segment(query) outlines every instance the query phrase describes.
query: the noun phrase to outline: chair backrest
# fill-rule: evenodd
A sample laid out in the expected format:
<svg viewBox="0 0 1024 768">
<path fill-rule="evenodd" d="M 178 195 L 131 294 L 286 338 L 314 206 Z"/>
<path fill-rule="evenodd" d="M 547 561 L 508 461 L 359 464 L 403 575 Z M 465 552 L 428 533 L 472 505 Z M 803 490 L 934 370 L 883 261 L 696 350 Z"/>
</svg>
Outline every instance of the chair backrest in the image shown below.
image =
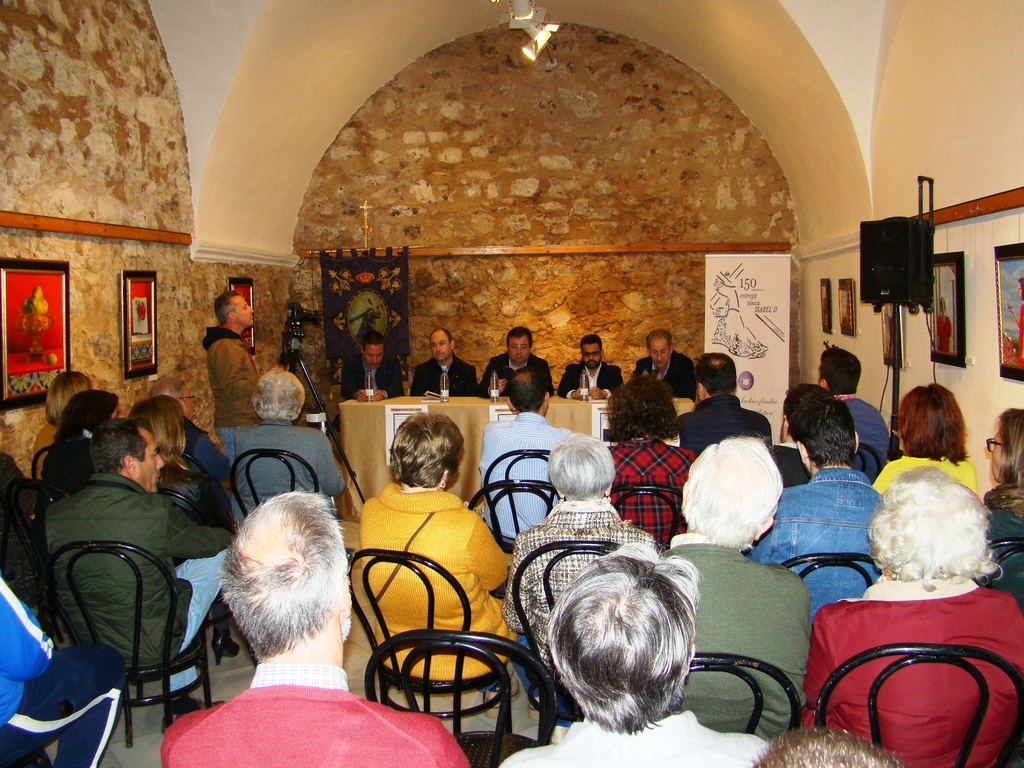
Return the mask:
<svg viewBox="0 0 1024 768">
<path fill-rule="evenodd" d="M 544 462 L 543 472 L 540 473 L 540 468 L 535 468 L 537 472 L 543 475 L 543 480 L 547 480 L 547 464 L 549 460 L 550 450 L 538 449 L 521 449 L 504 453 L 495 459 L 484 473 L 483 484 L 485 486 L 496 480 L 514 480 L 513 471 L 515 467 L 524 468 L 527 462 Z"/>
<path fill-rule="evenodd" d="M 992 540 L 990 544 L 995 562 L 1000 565 L 1005 561 L 1011 558 L 1024 553 L 1024 538 L 1016 537 L 1007 538 Z"/>
<path fill-rule="evenodd" d="M 731 674 L 745 683 L 750 690 L 751 696 L 751 713 L 743 732 L 750 734 L 754 734 L 761 719 L 764 706 L 764 697 L 761 684 L 754 672 L 767 676 L 784 691 L 790 705 L 790 716 L 788 729 L 794 729 L 800 726 L 801 705 L 796 687 L 784 672 L 777 667 L 761 660 L 734 654 L 709 654 L 697 653 L 690 664 L 690 674 L 708 672 Z"/>
<path fill-rule="evenodd" d="M 679 486 L 651 483 L 625 483 L 612 486 L 610 498 L 612 503 L 623 519 L 632 521 L 636 526 L 652 534 L 661 548 L 667 547 L 675 533 L 685 532 L 685 526 L 682 515 L 682 490 Z"/>
<path fill-rule="evenodd" d="M 874 561 L 870 556 L 860 553 L 844 552 L 840 553 L 811 553 L 795 557 L 783 562 L 783 567 L 797 569 L 797 573 L 802 580 L 809 575 L 821 569 L 834 567 L 850 569 L 858 574 L 863 578 L 866 588 L 871 587 L 875 580 L 874 573 L 878 571 Z"/>
<path fill-rule="evenodd" d="M 469 509 L 476 509 L 481 502 L 485 502 L 489 519 L 489 526 L 499 546 L 506 552 L 512 552 L 515 537 L 529 527 L 523 524 L 536 517 L 536 523 L 545 518 L 556 504 L 557 492 L 549 482 L 522 480 L 499 480 L 484 485 L 473 497 L 469 504 Z M 503 524 L 502 519 L 507 517 L 509 524 Z"/>
<path fill-rule="evenodd" d="M 53 445 L 48 445 L 41 448 L 34 454 L 31 465 L 31 475 L 32 479 L 37 480 L 39 479 L 43 463 L 46 455 L 50 450 Z"/>
<path fill-rule="evenodd" d="M 409 710 L 420 711 L 419 701 L 423 701 L 423 711 L 430 711 L 430 690 L 423 691 L 413 670 L 420 664 L 427 666 L 433 654 L 456 655 L 455 688 L 447 695 L 454 695 L 453 732 L 474 766 L 483 765 L 494 768 L 511 752 L 524 748 L 549 744 L 555 723 L 556 693 L 554 680 L 544 664 L 532 653 L 508 639 L 485 633 L 430 630 L 416 630 L 399 634 L 382 643 L 371 656 L 365 671 L 365 696 L 370 701 L 379 702 L 377 687 L 382 663 L 400 653 L 406 653 L 399 676 Z M 485 666 L 497 684 L 498 708 L 494 733 L 481 740 L 482 734 L 462 734 L 461 720 L 463 715 L 460 699 L 467 692 L 458 683 L 463 680 L 462 671 L 467 659 Z M 537 740 L 513 734 L 511 714 L 512 684 L 507 665 L 508 660 L 525 668 L 531 679 L 535 681 L 540 716 Z M 474 746 L 482 746 L 482 760 L 474 760 Z"/>
<path fill-rule="evenodd" d="M 889 659 L 876 674 L 868 692 L 867 705 L 871 741 L 892 750 L 898 748 L 900 733 L 890 734 L 890 743 L 883 743 L 878 706 L 878 698 L 882 687 L 900 671 L 919 664 L 949 664 L 966 672 L 977 686 L 978 702 L 972 717 L 954 767 L 959 768 L 966 765 L 987 713 L 990 696 L 989 685 L 979 667 L 979 663 L 998 670 L 1007 677 L 1014 689 L 1016 697 L 1016 717 L 994 764 L 998 768 L 1007 764 L 1016 748 L 1024 729 L 1024 676 L 1009 662 L 994 652 L 971 646 L 928 644 L 889 644 L 866 650 L 841 663 L 828 677 L 822 687 L 815 705 L 815 724 L 819 726 L 827 725 L 829 699 L 843 678 L 859 667 L 882 659 Z M 948 719 L 948 712 L 943 709 L 944 701 L 938 700 L 935 704 L 938 718 Z"/>
<path fill-rule="evenodd" d="M 181 492 L 171 488 L 158 488 L 156 493 L 166 496 L 171 499 L 174 504 L 193 521 L 200 525 L 208 526 L 213 526 L 217 524 L 208 518 L 194 501 Z"/>
<path fill-rule="evenodd" d="M 140 662 L 147 590 L 166 591 L 166 612 L 160 637 L 156 638 L 165 671 L 164 678 L 169 678 L 169 662 L 179 649 L 173 645 L 175 620 L 178 608 L 178 595 L 175 576 L 160 558 L 141 547 L 117 541 L 76 541 L 64 545 L 54 552 L 51 562 L 51 574 L 62 573 L 73 602 L 88 635 L 75 637 L 77 643 L 107 643 L 123 649 L 125 639 L 130 640 L 130 652 L 125 657 L 127 676 L 133 679 L 146 664 Z M 89 600 L 95 598 L 98 561 L 103 561 L 105 568 L 113 568 L 133 586 L 133 597 L 116 609 L 130 612 L 132 631 L 131 638 L 104 637 L 101 627 L 104 622 L 103 611 L 111 606 L 99 606 Z M 164 689 L 169 690 L 169 681 L 164 679 Z M 66 614 L 73 606 L 63 605 Z"/>
<path fill-rule="evenodd" d="M 186 451 L 182 455 L 185 462 L 195 471 L 202 474 L 210 475 L 210 474 L 206 467 L 193 455 Z"/>
<path fill-rule="evenodd" d="M 873 483 L 887 463 L 885 457 L 880 454 L 876 449 L 866 444 L 862 443 L 858 447 L 855 457 L 853 468 L 864 473 L 868 477 L 868 481 Z"/>
<path fill-rule="evenodd" d="M 356 552 L 350 560 L 350 577 L 356 573 L 357 566 L 361 566 L 360 583 L 384 641 L 396 633 L 390 627 L 381 603 L 386 594 L 394 587 L 393 582 L 402 572 L 417 579 L 423 591 L 424 599 L 424 628 L 433 629 L 436 615 L 437 595 L 435 583 L 431 581 L 431 576 L 453 592 L 461 608 L 463 616 L 461 627 L 462 631 L 469 631 L 471 622 L 471 607 L 465 590 L 455 577 L 442 566 L 430 558 L 410 552 L 379 549 L 363 549 Z M 376 635 L 367 615 L 353 591 L 353 609 L 373 648 L 377 647 Z M 370 585 L 376 574 L 385 578 L 375 591 Z M 408 595 L 408 585 L 402 594 Z M 397 669 L 399 664 L 394 663 L 392 668 Z"/>
<path fill-rule="evenodd" d="M 282 493 L 296 490 L 299 482 L 296 467 L 302 467 L 307 473 L 306 479 L 312 483 L 314 492 L 320 492 L 320 483 L 315 471 L 309 462 L 297 454 L 286 450 L 269 448 L 258 448 L 245 451 L 237 456 L 231 468 L 231 484 L 234 497 L 243 515 L 247 514 L 266 498 Z M 278 487 L 270 489 L 267 485 L 265 468 L 262 482 L 254 478 L 253 467 L 264 461 L 272 462 L 271 466 L 279 469 L 282 464 L 288 475 L 288 488 Z M 241 493 L 241 482 L 244 482 L 252 500 L 252 505 L 248 506 Z M 262 488 L 262 496 L 257 491 L 257 484 Z"/>
<path fill-rule="evenodd" d="M 557 574 L 558 581 L 566 585 L 594 559 L 617 549 L 619 545 L 610 541 L 557 541 L 545 544 L 528 553 L 520 562 L 510 586 L 514 609 L 530 648 L 534 653 L 541 655 L 532 623 L 526 609 L 523 590 L 523 582 L 530 570 L 540 571 L 539 583 L 549 614 L 558 595 L 552 581 L 553 574 Z"/>
</svg>

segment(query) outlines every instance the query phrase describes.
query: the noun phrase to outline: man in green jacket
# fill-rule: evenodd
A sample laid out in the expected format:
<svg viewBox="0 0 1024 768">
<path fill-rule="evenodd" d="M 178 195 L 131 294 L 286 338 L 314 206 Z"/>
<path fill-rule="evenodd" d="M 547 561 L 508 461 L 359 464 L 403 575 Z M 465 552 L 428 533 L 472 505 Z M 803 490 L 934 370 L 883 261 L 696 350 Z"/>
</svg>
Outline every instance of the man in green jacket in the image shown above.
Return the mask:
<svg viewBox="0 0 1024 768">
<path fill-rule="evenodd" d="M 155 493 L 163 462 L 151 432 L 139 427 L 132 418 L 108 420 L 94 432 L 89 451 L 96 471 L 85 490 L 53 504 L 46 512 L 47 541 L 51 553 L 69 542 L 87 540 L 115 540 L 144 548 L 159 558 L 176 574 L 179 599 L 172 648 L 183 648 L 193 640 L 220 588 L 218 571 L 232 535 L 223 529 L 202 527 L 192 522 L 165 496 Z M 113 558 L 102 558 L 90 565 L 87 560 L 77 571 L 77 581 L 94 617 L 100 641 L 115 647 L 127 659 L 131 658 L 134 580 Z M 162 628 L 167 615 L 166 591 L 155 567 L 142 565 L 143 581 L 155 588 L 147 590 L 143 606 L 143 630 L 140 642 L 140 664 L 154 664 L 162 658 Z M 62 604 L 71 614 L 73 627 L 81 638 L 88 638 L 88 629 L 76 610 L 62 570 L 57 564 L 57 591 Z M 177 690 L 195 679 L 194 669 L 171 677 L 172 690 Z M 173 558 L 185 560 L 175 568 Z"/>
</svg>

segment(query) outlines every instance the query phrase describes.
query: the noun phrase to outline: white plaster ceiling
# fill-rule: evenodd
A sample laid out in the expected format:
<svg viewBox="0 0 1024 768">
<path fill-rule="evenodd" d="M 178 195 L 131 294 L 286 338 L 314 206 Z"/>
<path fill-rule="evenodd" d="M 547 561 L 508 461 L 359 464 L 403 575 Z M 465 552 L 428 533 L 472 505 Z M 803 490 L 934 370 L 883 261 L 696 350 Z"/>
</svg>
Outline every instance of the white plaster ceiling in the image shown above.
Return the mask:
<svg viewBox="0 0 1024 768">
<path fill-rule="evenodd" d="M 150 0 L 180 94 L 187 136 L 195 218 L 195 257 L 248 261 L 287 261 L 299 207 L 315 166 L 340 129 L 369 96 L 417 58 L 447 42 L 498 24 L 503 5 L 479 0 Z M 772 147 L 791 185 L 803 245 L 846 235 L 871 214 L 869 159 L 878 66 L 885 57 L 883 19 L 896 20 L 901 0 L 547 0 L 550 17 L 625 34 L 659 48 L 688 64 L 725 91 L 752 120 Z M 521 43 L 510 31 L 510 47 Z"/>
</svg>

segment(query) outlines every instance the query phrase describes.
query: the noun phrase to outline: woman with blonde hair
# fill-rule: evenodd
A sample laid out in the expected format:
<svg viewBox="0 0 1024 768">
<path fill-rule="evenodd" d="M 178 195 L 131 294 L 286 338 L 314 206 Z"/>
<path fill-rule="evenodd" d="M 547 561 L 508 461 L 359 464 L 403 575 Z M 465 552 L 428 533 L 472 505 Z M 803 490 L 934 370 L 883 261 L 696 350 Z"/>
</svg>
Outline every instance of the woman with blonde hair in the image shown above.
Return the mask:
<svg viewBox="0 0 1024 768">
<path fill-rule="evenodd" d="M 87 374 L 77 371 L 68 370 L 60 373 L 54 379 L 47 392 L 45 407 L 45 415 L 46 423 L 37 433 L 33 449 L 33 456 L 43 448 L 53 443 L 62 414 L 69 401 L 76 393 L 92 389 L 91 379 Z"/>
</svg>

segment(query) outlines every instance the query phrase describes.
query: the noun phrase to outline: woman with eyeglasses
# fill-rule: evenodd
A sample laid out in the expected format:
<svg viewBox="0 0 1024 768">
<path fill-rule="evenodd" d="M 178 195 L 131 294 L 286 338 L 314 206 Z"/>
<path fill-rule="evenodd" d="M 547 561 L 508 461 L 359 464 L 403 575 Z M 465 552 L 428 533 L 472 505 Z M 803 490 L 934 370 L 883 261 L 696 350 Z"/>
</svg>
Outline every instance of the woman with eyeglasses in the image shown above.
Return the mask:
<svg viewBox="0 0 1024 768">
<path fill-rule="evenodd" d="M 984 502 L 992 512 L 988 539 L 993 542 L 1008 538 L 1024 538 L 1024 409 L 1006 409 L 997 418 L 995 436 L 986 440 L 986 446 L 990 454 L 990 471 L 995 487 L 985 494 Z M 1024 554 L 1009 557 L 1001 563 L 1001 575 L 993 583 L 994 588 L 1013 593 L 1024 612 Z"/>
</svg>

